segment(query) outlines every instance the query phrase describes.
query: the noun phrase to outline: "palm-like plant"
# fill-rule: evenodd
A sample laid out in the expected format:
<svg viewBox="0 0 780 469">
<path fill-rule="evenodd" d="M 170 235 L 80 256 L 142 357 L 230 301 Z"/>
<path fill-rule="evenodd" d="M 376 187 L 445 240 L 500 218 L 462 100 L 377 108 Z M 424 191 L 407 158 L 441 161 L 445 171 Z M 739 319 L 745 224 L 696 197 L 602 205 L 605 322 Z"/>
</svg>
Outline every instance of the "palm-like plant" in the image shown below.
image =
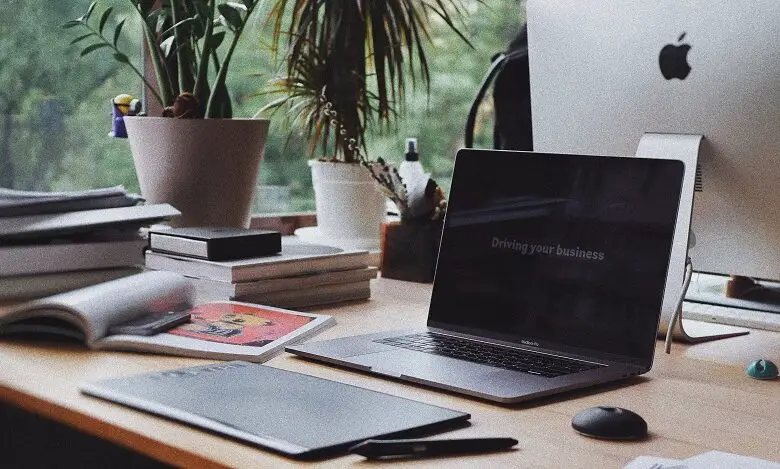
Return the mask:
<svg viewBox="0 0 780 469">
<path fill-rule="evenodd" d="M 261 111 L 288 106 L 294 123 L 305 131 L 309 140 L 311 154 L 320 144 L 324 152 L 332 149 L 334 158 L 353 163 L 360 159 L 360 147 L 365 148 L 364 134 L 367 128 L 375 123 L 389 125 L 403 109 L 408 72 L 413 86 L 420 79 L 429 88 L 430 78 L 424 43 L 430 41 L 428 26 L 430 19 L 437 18 L 449 25 L 460 38 L 469 43 L 454 23 L 463 14 L 465 6 L 460 0 L 275 0 L 268 15 L 273 28 L 272 45 L 277 52 L 286 37 L 285 76 L 271 82 L 269 93 L 283 93 L 282 97 L 265 106 Z"/>
<path fill-rule="evenodd" d="M 98 2 L 92 2 L 83 16 L 62 25 L 66 28 L 79 28 L 85 33 L 74 39 L 72 43 L 88 43 L 81 51 L 81 56 L 100 50 L 109 50 L 115 60 L 130 67 L 132 71 L 142 79 L 146 87 L 163 107 L 170 107 L 181 93 L 192 93 L 198 101 L 198 116 L 226 118 L 232 117 L 232 107 L 226 84 L 227 73 L 235 49 L 249 18 L 262 0 L 219 1 L 215 0 L 128 0 L 142 20 L 143 31 L 149 57 L 155 73 L 156 84 L 148 81 L 143 73 L 130 62 L 129 55 L 120 50 L 118 43 L 126 20 L 117 21 L 110 36 L 105 28 L 112 16 L 113 7 L 108 7 L 98 16 L 93 14 Z M 219 54 L 222 45 L 228 45 L 224 55 Z M 232 36 L 225 41 L 227 33 Z"/>
</svg>

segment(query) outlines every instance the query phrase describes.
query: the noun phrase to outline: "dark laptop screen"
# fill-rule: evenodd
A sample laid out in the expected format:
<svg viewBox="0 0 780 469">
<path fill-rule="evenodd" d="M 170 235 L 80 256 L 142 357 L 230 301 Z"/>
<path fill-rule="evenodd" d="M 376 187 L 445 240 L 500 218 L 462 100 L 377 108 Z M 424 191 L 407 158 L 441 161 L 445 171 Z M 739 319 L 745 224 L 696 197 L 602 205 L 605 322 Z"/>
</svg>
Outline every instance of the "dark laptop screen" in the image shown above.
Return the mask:
<svg viewBox="0 0 780 469">
<path fill-rule="evenodd" d="M 457 157 L 427 325 L 542 347 L 574 352 L 595 351 L 606 357 L 617 355 L 650 366 L 675 226 L 684 168 L 680 161 L 670 160 L 546 154 L 480 150 L 461 150 Z"/>
</svg>

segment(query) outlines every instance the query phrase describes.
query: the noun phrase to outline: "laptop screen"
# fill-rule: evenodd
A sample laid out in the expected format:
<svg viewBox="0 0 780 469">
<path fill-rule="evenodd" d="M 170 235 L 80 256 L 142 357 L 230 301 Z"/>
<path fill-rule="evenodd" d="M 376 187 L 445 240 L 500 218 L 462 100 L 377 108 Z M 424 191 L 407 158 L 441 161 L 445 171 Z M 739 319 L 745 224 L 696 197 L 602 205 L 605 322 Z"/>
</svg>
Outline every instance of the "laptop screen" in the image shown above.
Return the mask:
<svg viewBox="0 0 780 469">
<path fill-rule="evenodd" d="M 531 153 L 485 150 L 460 150 L 457 155 L 427 325 L 537 347 L 611 358 L 651 364 L 677 214 L 684 169 L 680 161 L 632 157 L 628 158 Z"/>
</svg>

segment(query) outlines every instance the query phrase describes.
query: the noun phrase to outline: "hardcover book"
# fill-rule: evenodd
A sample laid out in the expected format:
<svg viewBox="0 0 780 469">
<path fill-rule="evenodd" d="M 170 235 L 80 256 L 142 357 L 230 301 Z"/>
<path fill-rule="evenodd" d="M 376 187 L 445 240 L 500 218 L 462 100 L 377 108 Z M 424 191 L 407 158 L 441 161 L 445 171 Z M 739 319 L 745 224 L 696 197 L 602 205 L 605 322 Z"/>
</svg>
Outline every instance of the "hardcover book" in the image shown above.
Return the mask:
<svg viewBox="0 0 780 469">
<path fill-rule="evenodd" d="M 180 215 L 180 212 L 169 204 L 151 204 L 69 212 L 4 217 L 0 226 L 0 239 L 7 241 L 15 241 L 49 237 L 63 237 L 89 233 L 98 229 L 148 226 L 154 223 Z"/>
<path fill-rule="evenodd" d="M 133 206 L 144 200 L 140 196 L 127 193 L 122 185 L 113 187 L 65 192 L 42 192 L 26 191 L 4 188 L 0 188 L 0 217 L 46 214 L 129 206 Z"/>
<path fill-rule="evenodd" d="M 149 246 L 152 251 L 167 253 L 218 261 L 261 256 L 275 254 L 282 250 L 281 237 L 279 231 L 234 228 L 224 227 L 199 227 L 195 228 L 177 228 L 161 230 L 149 230 Z"/>
<path fill-rule="evenodd" d="M 142 273 L 142 267 L 118 267 L 120 268 L 99 269 L 38 274 L 6 276 L 0 276 L 0 301 L 19 301 L 48 296 L 132 275 Z"/>
<path fill-rule="evenodd" d="M 94 242 L 70 243 L 36 244 L 12 246 L 0 246 L 0 276 L 9 276 L 26 275 L 114 268 L 133 266 L 144 266 L 144 252 L 147 242 L 136 235 L 136 239 Z"/>
<path fill-rule="evenodd" d="M 246 282 L 232 283 L 196 278 L 190 279 L 198 291 L 226 298 L 236 299 L 276 292 L 295 290 L 300 291 L 327 285 L 343 284 L 370 280 L 377 277 L 378 271 L 377 267 L 363 267 L 354 269 L 306 273 L 282 278 L 272 278 Z"/>
<path fill-rule="evenodd" d="M 231 360 L 238 359 L 255 362 L 265 361 L 282 350 L 284 346 L 304 339 L 334 324 L 335 320 L 330 316 L 300 312 L 253 304 L 227 301 L 193 305 L 193 287 L 185 277 L 169 272 L 147 272 L 10 307 L 0 307 L 0 334 L 29 333 L 44 333 L 64 335 L 81 340 L 91 349 L 157 353 L 202 358 Z M 110 334 L 110 328 L 150 314 L 182 310 L 190 312 L 191 321 L 155 335 Z"/>
<path fill-rule="evenodd" d="M 352 301 L 367 300 L 370 296 L 370 280 L 363 280 L 354 282 L 322 285 L 306 289 L 297 289 L 271 292 L 247 295 L 237 298 L 243 301 L 266 304 L 284 308 L 300 308 L 331 304 Z"/>
</svg>

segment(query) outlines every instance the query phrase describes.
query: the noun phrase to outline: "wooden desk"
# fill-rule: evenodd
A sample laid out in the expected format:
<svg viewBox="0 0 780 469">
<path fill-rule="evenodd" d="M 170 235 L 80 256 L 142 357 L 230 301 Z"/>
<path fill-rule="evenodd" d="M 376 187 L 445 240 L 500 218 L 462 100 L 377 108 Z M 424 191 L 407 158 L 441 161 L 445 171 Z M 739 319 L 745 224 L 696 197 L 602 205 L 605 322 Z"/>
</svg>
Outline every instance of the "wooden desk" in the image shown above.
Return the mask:
<svg viewBox="0 0 780 469">
<path fill-rule="evenodd" d="M 513 436 L 520 441 L 517 451 L 498 454 L 404 462 L 403 466 L 487 467 L 621 467 L 639 454 L 684 458 L 714 449 L 780 461 L 780 380 L 762 382 L 745 377 L 744 367 L 752 358 L 765 357 L 780 362 L 780 334 L 756 330 L 747 336 L 691 346 L 675 344 L 669 357 L 662 352 L 662 342 L 658 343 L 655 366 L 649 374 L 630 381 L 522 405 L 507 407 L 312 363 L 284 354 L 267 363 L 272 365 L 472 413 L 472 426 L 445 434 L 449 437 Z M 364 467 L 367 463 L 359 456 L 346 456 L 322 462 L 305 464 L 160 418 L 81 395 L 76 388 L 84 381 L 208 363 L 202 360 L 123 353 L 91 352 L 77 346 L 3 341 L 0 345 L 0 399 L 25 409 L 178 466 L 199 467 L 291 467 L 301 465 L 340 468 L 346 466 Z M 374 283 L 372 301 L 322 310 L 337 317 L 339 324 L 319 335 L 323 338 L 424 325 L 430 286 L 378 278 Z M 627 443 L 597 441 L 576 434 L 570 427 L 571 417 L 580 410 L 600 403 L 633 409 L 647 420 L 651 435 L 646 441 Z"/>
</svg>

